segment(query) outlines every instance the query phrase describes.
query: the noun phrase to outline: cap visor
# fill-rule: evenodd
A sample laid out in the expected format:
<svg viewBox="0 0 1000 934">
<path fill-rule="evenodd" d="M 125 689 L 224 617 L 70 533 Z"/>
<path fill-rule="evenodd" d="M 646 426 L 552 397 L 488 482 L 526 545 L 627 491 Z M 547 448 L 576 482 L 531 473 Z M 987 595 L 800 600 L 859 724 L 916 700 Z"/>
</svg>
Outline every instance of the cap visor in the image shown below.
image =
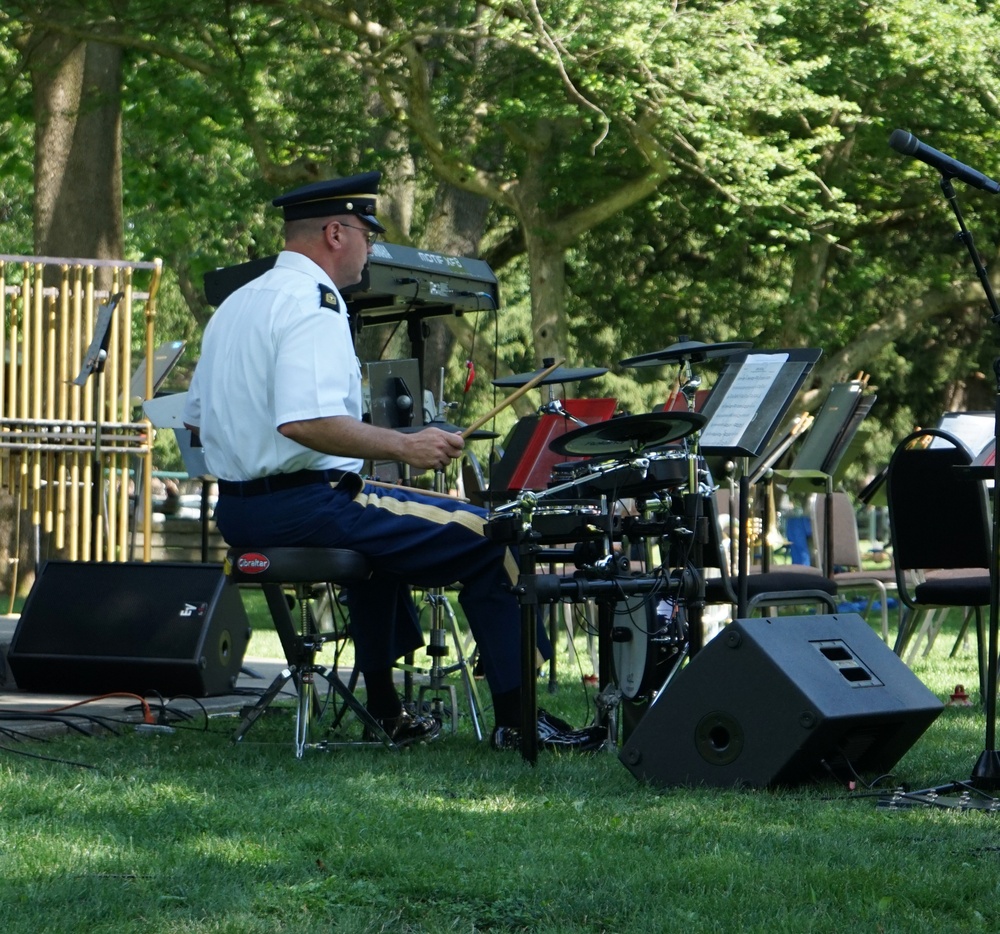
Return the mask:
<svg viewBox="0 0 1000 934">
<path fill-rule="evenodd" d="M 378 222 L 378 221 L 373 215 L 358 215 L 361 219 L 369 225 L 378 233 L 383 235 L 387 233 L 386 228 Z"/>
</svg>

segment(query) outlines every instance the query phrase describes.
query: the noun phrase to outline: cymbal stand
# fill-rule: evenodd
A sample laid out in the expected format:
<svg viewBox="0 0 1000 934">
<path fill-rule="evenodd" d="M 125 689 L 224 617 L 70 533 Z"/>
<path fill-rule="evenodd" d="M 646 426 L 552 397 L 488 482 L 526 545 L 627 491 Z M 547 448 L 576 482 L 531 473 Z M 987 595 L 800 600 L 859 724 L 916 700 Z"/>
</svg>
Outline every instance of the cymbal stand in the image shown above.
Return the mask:
<svg viewBox="0 0 1000 934">
<path fill-rule="evenodd" d="M 707 487 L 703 485 L 698 468 L 700 431 L 684 439 L 688 469 L 688 494 L 685 498 L 685 517 L 692 521 L 691 542 L 693 552 L 690 567 L 701 570 L 693 587 L 689 582 L 685 592 L 689 591 L 693 598 L 688 601 L 688 636 L 684 655 L 693 657 L 703 646 L 703 615 L 705 604 L 704 589 L 704 564 L 702 552 L 702 545 L 706 539 L 702 526 L 704 519 L 700 506 L 703 495 L 709 495 Z M 701 377 L 693 373 L 691 356 L 685 356 L 681 362 L 682 381 L 680 391 L 686 401 L 688 411 L 694 413 L 696 405 L 696 393 L 701 384 Z M 681 667 L 682 660 L 668 674 L 667 683 Z M 689 572 L 685 566 L 684 575 Z"/>
<path fill-rule="evenodd" d="M 538 410 L 539 414 L 544 414 L 557 415 L 582 427 L 586 427 L 588 423 L 567 411 L 563 405 L 561 400 L 557 399 L 552 396 L 550 386 L 550 398 L 548 402 L 540 406 Z"/>
</svg>

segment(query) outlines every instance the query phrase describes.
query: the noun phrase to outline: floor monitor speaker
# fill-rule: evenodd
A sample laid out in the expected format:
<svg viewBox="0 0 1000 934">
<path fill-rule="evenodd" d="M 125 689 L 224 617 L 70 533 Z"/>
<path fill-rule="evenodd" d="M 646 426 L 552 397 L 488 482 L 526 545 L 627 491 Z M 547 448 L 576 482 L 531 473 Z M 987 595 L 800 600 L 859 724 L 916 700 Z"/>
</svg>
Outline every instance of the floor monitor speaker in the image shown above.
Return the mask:
<svg viewBox="0 0 1000 934">
<path fill-rule="evenodd" d="M 792 616 L 735 620 L 698 652 L 659 695 L 620 749 L 621 762 L 638 778 L 658 786 L 690 785 L 761 787 L 788 786 L 816 779 L 849 779 L 862 774 L 888 772 L 943 710 L 941 703 L 856 613 L 821 616 Z"/>
<path fill-rule="evenodd" d="M 228 582 L 219 565 L 173 563 L 133 563 L 75 562 L 51 560 L 42 565 L 24 605 L 8 651 L 8 662 L 19 690 L 85 694 L 157 692 L 165 696 L 187 695 L 201 697 L 227 693 L 235 686 L 249 639 L 249 625 L 237 586 Z"/>
</svg>

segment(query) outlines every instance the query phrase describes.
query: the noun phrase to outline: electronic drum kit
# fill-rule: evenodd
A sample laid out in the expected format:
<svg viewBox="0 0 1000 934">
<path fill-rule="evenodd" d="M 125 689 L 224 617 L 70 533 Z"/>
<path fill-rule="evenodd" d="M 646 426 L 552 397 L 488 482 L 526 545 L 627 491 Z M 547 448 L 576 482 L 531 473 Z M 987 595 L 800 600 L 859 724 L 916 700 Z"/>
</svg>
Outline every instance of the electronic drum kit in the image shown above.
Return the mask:
<svg viewBox="0 0 1000 934">
<path fill-rule="evenodd" d="M 698 449 L 698 436 L 707 419 L 695 410 L 695 390 L 701 383 L 692 366 L 748 351 L 750 342 L 704 343 L 683 338 L 669 347 L 620 361 L 623 367 L 678 366 L 683 407 L 586 423 L 565 409 L 550 387 L 604 376 L 608 368 L 571 368 L 547 359 L 539 370 L 495 379 L 492 385 L 516 390 L 504 403 L 466 429 L 437 418 L 423 425 L 397 429 L 408 433 L 431 427 L 462 434 L 466 440 L 493 440 L 500 435 L 481 427 L 494 414 L 534 387 L 549 386 L 548 401 L 539 405 L 539 415 L 557 415 L 579 426 L 558 435 L 547 445 L 550 453 L 566 459 L 553 464 L 547 489 L 476 490 L 491 505 L 485 526 L 488 537 L 511 547 L 520 558 L 519 598 L 534 614 L 542 603 L 595 601 L 600 619 L 598 722 L 615 737 L 618 717 L 634 722 L 667 684 L 700 639 L 701 616 L 698 519 L 703 513 L 699 500 L 712 492 L 710 472 Z M 576 568 L 571 574 L 539 574 L 542 564 Z"/>
<path fill-rule="evenodd" d="M 703 515 L 697 498 L 711 494 L 711 479 L 705 462 L 698 452 L 698 435 L 707 419 L 694 410 L 693 393 L 685 393 L 685 409 L 613 417 L 565 432 L 549 443 L 549 450 L 570 459 L 553 467 L 549 486 L 544 490 L 494 491 L 487 526 L 488 536 L 513 548 L 520 558 L 519 590 L 523 606 L 594 599 L 605 618 L 599 634 L 602 691 L 598 699 L 598 718 L 614 737 L 618 715 L 635 718 L 666 684 L 691 650 L 692 629 L 700 626 L 697 516 Z M 700 383 L 690 366 L 747 351 L 752 345 L 745 342 L 706 344 L 684 338 L 668 348 L 621 361 L 622 367 L 680 365 L 682 386 L 694 387 Z M 545 360 L 546 368 L 493 381 L 504 388 L 574 382 L 605 375 L 606 368 L 566 368 Z M 575 565 L 571 575 L 538 574 L 539 563 Z M 539 412 L 567 415 L 549 402 Z M 640 571 L 631 570 L 638 555 Z"/>
</svg>

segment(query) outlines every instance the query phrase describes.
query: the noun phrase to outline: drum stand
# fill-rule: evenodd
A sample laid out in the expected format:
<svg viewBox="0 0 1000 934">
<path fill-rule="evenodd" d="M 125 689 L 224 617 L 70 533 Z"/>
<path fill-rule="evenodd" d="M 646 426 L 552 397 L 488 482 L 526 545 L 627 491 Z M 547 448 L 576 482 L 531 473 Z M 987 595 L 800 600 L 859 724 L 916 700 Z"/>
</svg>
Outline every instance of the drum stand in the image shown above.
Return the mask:
<svg viewBox="0 0 1000 934">
<path fill-rule="evenodd" d="M 483 740 L 481 720 L 482 709 L 473 672 L 473 661 L 463 650 L 456 616 L 446 595 L 439 587 L 426 591 L 425 600 L 431 608 L 431 623 L 428 636 L 427 655 L 432 660 L 429 668 L 425 669 L 415 667 L 409 668 L 413 673 L 427 675 L 428 683 L 420 686 L 417 699 L 418 709 L 423 712 L 425 695 L 431 694 L 427 709 L 434 718 L 443 723 L 446 711 L 442 696 L 443 691 L 447 693 L 450 706 L 451 732 L 457 732 L 458 724 L 457 693 L 454 685 L 445 683 L 445 678 L 457 671 L 461 674 L 473 727 L 477 740 Z M 450 665 L 443 665 L 442 660 L 448 656 L 447 631 L 443 619 L 446 615 L 448 624 L 456 651 L 457 661 Z"/>
<path fill-rule="evenodd" d="M 536 763 L 538 752 L 537 719 L 537 612 L 541 603 L 550 603 L 563 597 L 578 601 L 598 596 L 599 660 L 599 683 L 611 687 L 612 682 L 609 651 L 614 605 L 623 593 L 650 592 L 663 582 L 657 580 L 628 578 L 629 562 L 624 556 L 619 560 L 613 554 L 610 527 L 607 531 L 606 556 L 593 570 L 602 577 L 589 580 L 575 577 L 563 584 L 557 575 L 537 575 L 537 558 L 543 549 L 539 542 L 541 535 L 533 527 L 535 507 L 540 500 L 583 485 L 597 478 L 622 469 L 648 466 L 648 459 L 630 458 L 596 467 L 590 473 L 539 492 L 522 492 L 518 498 L 497 508 L 492 518 L 501 519 L 516 510 L 521 518 L 516 534 L 519 576 L 515 591 L 521 606 L 521 658 L 522 692 L 521 753 L 523 759 L 531 764 Z M 619 699 L 613 690 L 599 694 L 596 725 L 608 727 L 608 744 L 613 746 L 617 728 L 616 711 Z M 606 502 L 602 496 L 604 517 L 608 517 Z"/>
</svg>

